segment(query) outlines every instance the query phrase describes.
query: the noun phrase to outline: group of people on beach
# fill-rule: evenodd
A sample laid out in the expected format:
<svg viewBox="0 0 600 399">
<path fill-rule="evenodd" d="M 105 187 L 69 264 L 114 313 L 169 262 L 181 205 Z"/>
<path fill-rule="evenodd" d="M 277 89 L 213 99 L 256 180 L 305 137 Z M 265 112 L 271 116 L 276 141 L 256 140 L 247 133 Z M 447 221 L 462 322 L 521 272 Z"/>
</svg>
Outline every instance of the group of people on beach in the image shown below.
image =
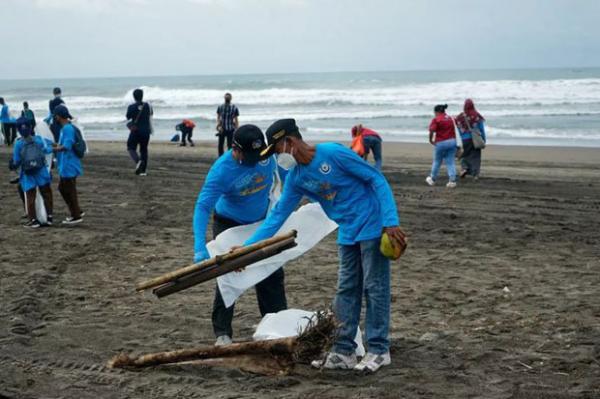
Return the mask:
<svg viewBox="0 0 600 399">
<path fill-rule="evenodd" d="M 49 115 L 43 120 L 48 124 L 52 138 L 36 135 L 36 120 L 26 101 L 20 118 L 13 118 L 3 98 L 0 97 L 2 129 L 7 147 L 14 144 L 13 153 L 8 166 L 19 175 L 10 182 L 18 184 L 18 192 L 25 209 L 24 219 L 26 219 L 24 226 L 28 228 L 38 228 L 44 225 L 53 225 L 52 169 L 56 168 L 59 178 L 58 189 L 68 208 L 70 214 L 61 223 L 65 225 L 74 225 L 82 222 L 84 213 L 80 209 L 76 184 L 77 178 L 83 172 L 81 160 L 85 152 L 85 142 L 79 128 L 71 123 L 72 118 L 61 97 L 61 89 L 57 87 L 53 91 L 54 97 L 49 102 Z M 45 214 L 42 222 L 36 211 L 36 199 L 38 190 L 43 203 Z M 21 136 L 16 140 L 16 132 Z"/>
<path fill-rule="evenodd" d="M 354 370 L 374 372 L 391 363 L 389 334 L 391 298 L 390 289 L 390 261 L 401 256 L 397 249 L 406 247 L 407 237 L 400 227 L 400 220 L 391 188 L 382 172 L 382 138 L 378 133 L 359 124 L 350 129 L 353 140 L 351 148 L 335 143 L 309 144 L 305 142 L 294 119 L 280 119 L 271 124 L 264 134 L 256 125 L 239 125 L 239 112 L 227 92 L 224 103 L 217 109 L 217 127 L 219 139 L 219 157 L 210 168 L 195 204 L 193 219 L 194 245 L 193 262 L 198 263 L 210 257 L 206 244 L 206 231 L 212 213 L 212 237 L 232 227 L 262 222 L 243 245 L 249 245 L 275 235 L 283 224 L 304 198 L 320 204 L 327 216 L 338 224 L 339 269 L 338 284 L 333 307 L 341 326 L 331 352 L 312 365 L 331 369 Z M 21 137 L 14 146 L 12 168 L 20 168 L 20 183 L 25 199 L 29 227 L 39 227 L 35 215 L 35 195 L 38 188 L 48 214 L 48 224 L 52 223 L 52 197 L 50 169 L 44 160 L 45 154 L 56 153 L 60 191 L 72 214 L 62 222 L 72 225 L 81 222 L 83 214 L 77 200 L 76 180 L 82 173 L 80 135 L 57 87 L 49 104 L 49 116 L 46 120 L 53 134 L 53 141 L 35 135 L 34 126 L 25 113 L 14 123 Z M 431 144 L 435 146 L 433 166 L 426 183 L 435 184 L 441 163 L 446 162 L 450 188 L 456 185 L 455 156 L 462 151 L 462 175 L 478 176 L 481 150 L 472 143 L 477 133 L 485 140 L 484 119 L 476 110 L 472 101 L 467 99 L 463 113 L 454 118 L 446 114 L 447 105 L 438 105 L 429 128 Z M 126 115 L 129 132 L 127 149 L 136 166 L 135 173 L 145 177 L 148 163 L 148 146 L 152 132 L 152 106 L 143 100 L 143 91 L 137 88 L 133 93 L 134 103 L 128 107 Z M 261 316 L 287 309 L 284 270 L 280 268 L 255 286 Z M 212 323 L 217 345 L 232 344 L 234 305 L 226 307 L 217 285 L 213 302 Z M 357 345 L 354 340 L 360 320 L 363 297 L 366 301 L 365 334 L 368 353 L 359 361 L 355 353 Z M 283 186 L 281 197 L 272 205 L 270 192 L 278 180 Z M 373 153 L 375 165 L 365 162 L 369 153 Z M 32 160 L 44 166 L 30 169 Z"/>
</svg>

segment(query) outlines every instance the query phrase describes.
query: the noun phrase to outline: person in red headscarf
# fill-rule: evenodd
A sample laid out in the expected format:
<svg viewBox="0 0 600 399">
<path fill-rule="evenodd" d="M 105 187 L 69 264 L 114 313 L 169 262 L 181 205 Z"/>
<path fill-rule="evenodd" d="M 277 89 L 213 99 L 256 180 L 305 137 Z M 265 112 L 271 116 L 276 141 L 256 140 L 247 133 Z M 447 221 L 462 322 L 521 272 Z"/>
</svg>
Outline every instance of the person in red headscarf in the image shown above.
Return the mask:
<svg viewBox="0 0 600 399">
<path fill-rule="evenodd" d="M 480 134 L 484 142 L 486 141 L 485 126 L 485 119 L 476 109 L 472 99 L 465 100 L 463 112 L 456 117 L 455 121 L 460 133 L 463 144 L 463 152 L 461 158 L 461 169 L 460 177 L 463 178 L 470 174 L 476 179 L 479 177 L 481 165 L 481 152 L 482 148 L 477 148 L 473 143 L 473 134 Z"/>
</svg>

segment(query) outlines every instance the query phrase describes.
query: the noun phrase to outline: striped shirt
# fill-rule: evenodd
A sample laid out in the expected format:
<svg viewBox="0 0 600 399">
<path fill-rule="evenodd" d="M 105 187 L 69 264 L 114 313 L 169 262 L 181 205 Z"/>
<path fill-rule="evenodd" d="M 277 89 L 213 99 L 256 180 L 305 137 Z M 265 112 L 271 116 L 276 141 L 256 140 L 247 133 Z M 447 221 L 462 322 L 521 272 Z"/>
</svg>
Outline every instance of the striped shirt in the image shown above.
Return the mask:
<svg viewBox="0 0 600 399">
<path fill-rule="evenodd" d="M 239 116 L 239 112 L 237 106 L 233 104 L 221 104 L 217 110 L 217 114 L 220 118 L 223 130 L 226 131 L 231 131 L 235 130 L 234 119 Z"/>
</svg>

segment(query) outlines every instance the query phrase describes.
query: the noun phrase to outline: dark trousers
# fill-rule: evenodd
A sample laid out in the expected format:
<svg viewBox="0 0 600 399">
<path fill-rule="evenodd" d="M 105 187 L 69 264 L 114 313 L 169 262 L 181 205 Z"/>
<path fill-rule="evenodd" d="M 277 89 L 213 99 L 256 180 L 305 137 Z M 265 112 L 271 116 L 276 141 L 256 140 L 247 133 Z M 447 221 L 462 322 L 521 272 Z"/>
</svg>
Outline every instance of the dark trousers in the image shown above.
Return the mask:
<svg viewBox="0 0 600 399">
<path fill-rule="evenodd" d="M 35 207 L 36 193 L 36 187 L 25 192 L 24 195 L 26 206 L 26 211 L 29 219 L 31 220 L 36 219 L 36 211 Z M 53 211 L 53 203 L 52 192 L 50 184 L 46 185 L 39 188 L 41 196 L 42 196 L 47 215 L 52 215 Z"/>
<path fill-rule="evenodd" d="M 181 132 L 181 145 L 184 146 L 186 145 L 186 138 L 189 143 L 192 147 L 194 145 L 193 141 L 191 139 L 193 130 L 191 129 L 182 129 Z"/>
<path fill-rule="evenodd" d="M 60 136 L 60 132 L 62 128 L 60 124 L 56 122 L 53 121 L 50 125 L 50 129 L 53 136 L 55 142 L 58 143 L 59 141 Z"/>
<path fill-rule="evenodd" d="M 287 309 L 287 302 L 285 293 L 284 276 L 283 268 L 282 267 L 255 286 L 256 293 L 261 317 L 268 313 L 273 313 Z M 214 333 L 216 337 L 224 335 L 233 336 L 232 325 L 235 304 L 228 308 L 225 307 L 221 294 L 217 284 L 213 305 L 212 320 Z M 230 228 L 241 224 L 234 221 L 215 214 L 213 220 L 213 237 Z"/>
<path fill-rule="evenodd" d="M 234 130 L 225 130 L 219 134 L 218 137 L 218 153 L 220 157 L 224 152 L 224 146 L 225 138 L 227 141 L 227 149 L 231 149 L 232 147 L 232 142 Z"/>
<path fill-rule="evenodd" d="M 16 138 L 16 124 L 14 123 L 2 123 L 2 132 L 4 137 L 4 141 L 7 146 L 9 146 L 13 144 Z"/>
<path fill-rule="evenodd" d="M 375 168 L 381 171 L 382 163 L 382 140 L 375 136 L 363 136 L 363 144 L 365 149 L 364 158 L 366 161 L 370 152 L 372 151 L 375 162 Z"/>
<path fill-rule="evenodd" d="M 472 139 L 463 140 L 463 153 L 461 157 L 461 167 L 463 171 L 466 171 L 466 174 L 476 177 L 479 176 L 481 165 L 481 149 L 477 149 L 474 147 Z"/>
<path fill-rule="evenodd" d="M 136 171 L 136 173 L 145 173 L 147 168 L 148 158 L 148 146 L 150 138 L 150 134 L 143 132 L 137 131 L 130 133 L 127 143 L 127 148 L 130 155 L 132 159 L 136 164 L 141 161 L 140 167 Z M 139 156 L 137 149 L 139 145 Z"/>
<path fill-rule="evenodd" d="M 60 193 L 68 207 L 72 218 L 77 219 L 81 217 L 81 210 L 79 206 L 77 190 L 76 185 L 76 177 L 68 178 L 60 177 L 58 188 Z"/>
</svg>

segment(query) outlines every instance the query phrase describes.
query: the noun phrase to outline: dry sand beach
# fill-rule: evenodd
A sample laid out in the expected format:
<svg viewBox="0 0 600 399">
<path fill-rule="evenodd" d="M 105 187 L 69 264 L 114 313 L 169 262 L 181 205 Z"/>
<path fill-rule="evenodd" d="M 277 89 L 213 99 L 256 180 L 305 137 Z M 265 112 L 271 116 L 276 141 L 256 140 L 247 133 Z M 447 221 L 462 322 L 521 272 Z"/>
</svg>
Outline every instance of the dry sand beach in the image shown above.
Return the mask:
<svg viewBox="0 0 600 399">
<path fill-rule="evenodd" d="M 106 369 L 105 362 L 120 351 L 144 353 L 213 343 L 210 313 L 215 283 L 201 285 L 161 300 L 133 291 L 136 282 L 188 264 L 192 256 L 191 220 L 195 199 L 216 151 L 204 143 L 192 149 L 151 143 L 149 177 L 135 177 L 123 143 L 95 143 L 85 161 L 85 174 L 78 182 L 86 222 L 73 228 L 53 227 L 30 232 L 20 227 L 20 203 L 6 167 L 9 150 L 0 148 L 0 317 L 0 398 L 371 398 L 600 398 L 600 149 L 496 147 L 485 149 L 482 181 L 461 182 L 456 190 L 426 186 L 424 180 L 431 162 L 430 146 L 398 143 L 385 145 L 384 172 L 392 187 L 411 246 L 404 257 L 392 267 L 392 365 L 369 377 L 341 372 L 320 372 L 301 365 L 290 376 L 262 377 L 235 370 L 192 365 L 161 366 L 136 372 Z M 316 311 L 330 304 L 335 291 L 338 264 L 334 233 L 307 254 L 285 267 L 289 307 Z M 249 339 L 260 318 L 253 293 L 247 293 L 239 300 L 234 321 L 235 340 Z M 55 220 L 60 220 L 67 211 L 54 182 Z"/>
</svg>

